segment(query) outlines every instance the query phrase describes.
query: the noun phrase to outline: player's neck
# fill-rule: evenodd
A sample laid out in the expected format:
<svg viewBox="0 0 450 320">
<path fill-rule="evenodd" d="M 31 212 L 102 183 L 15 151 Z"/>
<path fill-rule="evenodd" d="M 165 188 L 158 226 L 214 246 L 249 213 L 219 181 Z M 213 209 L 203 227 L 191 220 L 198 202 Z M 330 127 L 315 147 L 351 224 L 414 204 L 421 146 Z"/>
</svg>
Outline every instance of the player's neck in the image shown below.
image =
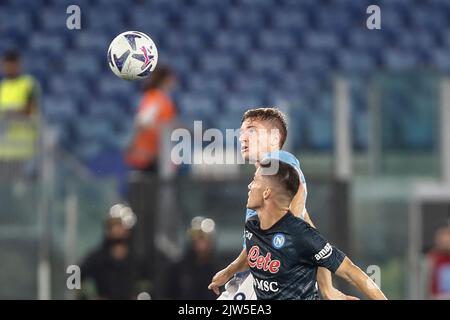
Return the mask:
<svg viewBox="0 0 450 320">
<path fill-rule="evenodd" d="M 255 162 L 255 167 L 258 168 L 260 164 L 260 162 L 264 156 L 268 153 L 274 152 L 276 151 L 280 151 L 280 148 L 277 146 L 269 146 L 267 150 L 263 152 L 259 155 L 259 160 L 258 158 Z"/>
<path fill-rule="evenodd" d="M 270 228 L 276 223 L 288 212 L 289 208 L 287 207 L 282 207 L 268 204 L 256 210 L 260 221 L 260 227 L 262 230 L 266 230 Z"/>
</svg>

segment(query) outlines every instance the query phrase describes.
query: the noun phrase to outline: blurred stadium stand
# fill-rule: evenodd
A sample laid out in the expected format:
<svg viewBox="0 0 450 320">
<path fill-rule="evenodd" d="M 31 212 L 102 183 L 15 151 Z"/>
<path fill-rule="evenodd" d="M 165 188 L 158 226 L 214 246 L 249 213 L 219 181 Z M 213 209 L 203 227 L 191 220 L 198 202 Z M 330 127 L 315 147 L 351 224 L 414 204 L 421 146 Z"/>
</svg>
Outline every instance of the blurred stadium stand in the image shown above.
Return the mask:
<svg viewBox="0 0 450 320">
<path fill-rule="evenodd" d="M 332 134 L 330 130 L 331 100 L 322 94 L 328 86 L 332 75 L 338 73 L 347 74 L 361 84 L 365 76 L 376 70 L 408 70 L 424 66 L 435 66 L 450 73 L 449 38 L 448 34 L 450 5 L 449 1 L 433 1 L 424 6 L 421 1 L 380 1 L 383 11 L 383 32 L 371 31 L 365 28 L 365 15 L 352 13 L 364 11 L 371 1 L 304 1 L 272 0 L 263 2 L 230 0 L 211 3 L 201 0 L 149 1 L 15 1 L 0 2 L 0 52 L 9 47 L 19 47 L 28 62 L 26 70 L 41 80 L 47 99 L 44 112 L 49 124 L 53 124 L 60 129 L 59 143 L 87 164 L 99 156 L 96 152 L 109 152 L 123 148 L 132 129 L 107 124 L 132 120 L 138 89 L 138 83 L 126 83 L 113 75 L 107 67 L 105 52 L 110 40 L 116 33 L 130 29 L 138 29 L 152 36 L 159 47 L 161 61 L 173 65 L 181 80 L 176 96 L 181 115 L 189 115 L 187 119 L 205 119 L 210 127 L 223 127 L 223 119 L 237 118 L 233 105 L 244 108 L 254 105 L 275 105 L 274 93 L 285 98 L 304 119 L 294 118 L 290 123 L 300 121 L 310 126 L 307 137 L 294 135 L 291 147 L 297 150 L 329 150 L 333 147 Z M 367 133 L 362 128 L 361 119 L 367 119 L 366 98 L 361 90 L 355 90 L 358 96 L 354 96 L 354 148 L 367 149 Z M 61 11 L 69 4 L 80 4 L 82 16 L 82 31 L 71 31 L 64 28 L 66 16 Z M 400 132 L 410 148 L 427 147 L 427 139 L 420 136 L 421 144 L 416 141 L 408 121 L 402 121 Z M 101 129 L 86 133 L 85 119 L 100 119 L 104 124 Z M 95 152 L 84 152 L 86 143 L 98 145 Z"/>
</svg>

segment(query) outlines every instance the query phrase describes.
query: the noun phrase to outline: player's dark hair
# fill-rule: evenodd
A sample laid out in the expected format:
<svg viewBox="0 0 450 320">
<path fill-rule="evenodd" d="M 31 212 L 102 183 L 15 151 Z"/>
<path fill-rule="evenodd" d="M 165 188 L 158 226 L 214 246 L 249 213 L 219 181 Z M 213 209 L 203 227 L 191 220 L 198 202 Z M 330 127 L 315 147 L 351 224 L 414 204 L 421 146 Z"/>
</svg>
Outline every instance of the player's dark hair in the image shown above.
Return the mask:
<svg viewBox="0 0 450 320">
<path fill-rule="evenodd" d="M 165 81 L 170 77 L 174 76 L 175 75 L 173 71 L 169 66 L 165 65 L 158 65 L 156 68 L 149 77 L 144 83 L 143 87 L 144 91 L 160 88 Z"/>
<path fill-rule="evenodd" d="M 20 55 L 18 51 L 14 50 L 7 50 L 3 55 L 3 60 L 7 62 L 16 62 L 20 60 Z"/>
<path fill-rule="evenodd" d="M 287 124 L 285 115 L 281 111 L 275 107 L 266 107 L 264 108 L 256 108 L 247 110 L 242 117 L 241 124 L 248 119 L 253 120 L 257 120 L 266 121 L 270 123 L 277 129 L 278 129 L 281 134 L 280 141 L 280 149 L 284 144 L 287 137 Z"/>
<path fill-rule="evenodd" d="M 298 191 L 300 184 L 299 174 L 296 169 L 292 166 L 281 161 L 272 159 L 268 159 L 260 163 L 262 170 L 262 175 L 272 176 L 286 192 L 291 200 L 295 196 Z M 272 172 L 273 168 L 279 168 L 275 173 Z"/>
</svg>

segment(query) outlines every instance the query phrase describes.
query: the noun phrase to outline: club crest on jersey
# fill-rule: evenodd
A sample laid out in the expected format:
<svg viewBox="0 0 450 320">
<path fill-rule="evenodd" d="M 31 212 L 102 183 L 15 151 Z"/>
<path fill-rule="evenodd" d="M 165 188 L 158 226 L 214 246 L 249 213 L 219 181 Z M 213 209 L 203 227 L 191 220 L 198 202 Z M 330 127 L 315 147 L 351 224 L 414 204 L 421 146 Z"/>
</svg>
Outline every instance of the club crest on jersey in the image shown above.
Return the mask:
<svg viewBox="0 0 450 320">
<path fill-rule="evenodd" d="M 277 234 L 275 234 L 272 239 L 272 246 L 277 249 L 279 249 L 283 247 L 285 243 L 285 236 L 283 234 L 279 233 Z"/>
</svg>

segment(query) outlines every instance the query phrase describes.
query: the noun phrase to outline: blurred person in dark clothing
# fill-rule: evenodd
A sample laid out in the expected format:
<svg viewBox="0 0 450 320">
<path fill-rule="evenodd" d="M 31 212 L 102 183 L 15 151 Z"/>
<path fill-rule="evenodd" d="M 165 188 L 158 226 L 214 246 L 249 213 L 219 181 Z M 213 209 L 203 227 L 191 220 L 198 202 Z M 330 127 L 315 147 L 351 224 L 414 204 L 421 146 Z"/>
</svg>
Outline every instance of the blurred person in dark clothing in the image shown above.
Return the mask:
<svg viewBox="0 0 450 320">
<path fill-rule="evenodd" d="M 141 265 L 133 256 L 130 245 L 130 230 L 134 223 L 134 216 L 130 208 L 120 205 L 115 205 L 111 209 L 105 225 L 105 236 L 102 244 L 88 255 L 81 267 L 82 287 L 81 299 L 120 299 L 125 300 L 132 299 L 136 299 L 138 294 L 149 286 L 144 279 L 145 274 Z"/>
<path fill-rule="evenodd" d="M 450 299 L 450 224 L 441 227 L 436 231 L 434 239 L 434 247 L 427 255 L 428 268 L 429 272 L 430 292 L 430 298 L 435 299 Z"/>
<path fill-rule="evenodd" d="M 187 251 L 179 262 L 173 264 L 168 275 L 168 295 L 170 299 L 214 300 L 216 297 L 207 287 L 211 278 L 214 274 L 217 266 L 214 249 L 214 220 L 198 217 L 193 219 L 193 227 L 188 231 L 189 243 Z"/>
</svg>

